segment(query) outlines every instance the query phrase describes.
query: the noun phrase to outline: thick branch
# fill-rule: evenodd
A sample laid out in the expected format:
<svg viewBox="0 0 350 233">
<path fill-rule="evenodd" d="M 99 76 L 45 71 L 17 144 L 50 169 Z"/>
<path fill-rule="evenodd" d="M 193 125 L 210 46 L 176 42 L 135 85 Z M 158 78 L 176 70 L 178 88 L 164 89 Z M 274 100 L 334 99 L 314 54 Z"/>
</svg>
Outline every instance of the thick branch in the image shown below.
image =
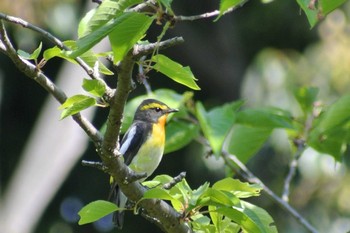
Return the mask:
<svg viewBox="0 0 350 233">
<path fill-rule="evenodd" d="M 118 65 L 118 80 L 116 93 L 110 104 L 110 110 L 107 121 L 107 127 L 103 142 L 101 158 L 108 169 L 109 172 L 117 182 L 124 194 L 132 201 L 136 202 L 140 200 L 146 190 L 139 182 L 128 183 L 129 178 L 132 171 L 119 159 L 120 155 L 118 151 L 119 147 L 118 143 L 119 133 L 122 121 L 124 107 L 128 96 L 133 87 L 132 78 L 132 72 L 135 62 L 133 56 L 133 51 L 130 51 L 122 61 Z M 190 232 L 190 229 L 184 224 L 180 222 L 180 214 L 175 211 L 170 205 L 163 201 L 152 199 L 150 200 L 145 200 L 140 203 L 140 206 L 145 209 L 150 217 L 159 220 L 164 228 L 165 231 L 177 233 L 184 232 Z"/>
<path fill-rule="evenodd" d="M 275 202 L 283 209 L 292 215 L 304 228 L 313 233 L 317 233 L 318 231 L 304 218 L 291 206 L 277 195 L 257 177 L 235 156 L 231 154 L 226 151 L 222 151 L 222 154 L 225 161 L 228 167 L 242 176 L 248 182 L 260 185 L 263 189 L 264 192 Z M 239 167 L 240 170 L 237 169 L 232 163 L 232 162 Z"/>
</svg>

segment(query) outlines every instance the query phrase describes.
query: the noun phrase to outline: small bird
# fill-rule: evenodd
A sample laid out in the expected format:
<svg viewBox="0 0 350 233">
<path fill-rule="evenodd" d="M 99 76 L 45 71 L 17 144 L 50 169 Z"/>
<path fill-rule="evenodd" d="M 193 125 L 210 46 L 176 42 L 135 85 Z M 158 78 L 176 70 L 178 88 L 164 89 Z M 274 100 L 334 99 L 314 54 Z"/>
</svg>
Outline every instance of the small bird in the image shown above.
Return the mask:
<svg viewBox="0 0 350 233">
<path fill-rule="evenodd" d="M 165 139 L 165 125 L 168 114 L 173 112 L 177 112 L 179 110 L 170 108 L 166 104 L 154 99 L 146 99 L 137 107 L 132 124 L 125 134 L 121 142 L 120 152 L 124 157 L 124 163 L 130 167 L 135 173 L 146 173 L 148 176 L 139 181 L 142 182 L 153 173 L 160 163 L 164 151 Z M 111 188 L 110 199 L 116 203 L 119 208 L 124 208 L 128 198 L 123 194 L 116 183 L 112 181 L 111 184 Z M 120 229 L 122 228 L 124 219 L 124 211 L 121 210 L 114 213 L 113 218 L 113 223 Z"/>
</svg>

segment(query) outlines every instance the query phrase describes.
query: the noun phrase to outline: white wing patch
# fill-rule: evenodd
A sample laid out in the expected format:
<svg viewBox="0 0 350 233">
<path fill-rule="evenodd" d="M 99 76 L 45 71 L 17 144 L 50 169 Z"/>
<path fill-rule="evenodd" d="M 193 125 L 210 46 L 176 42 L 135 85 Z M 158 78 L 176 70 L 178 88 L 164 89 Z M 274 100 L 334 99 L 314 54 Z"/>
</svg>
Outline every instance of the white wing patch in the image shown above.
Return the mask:
<svg viewBox="0 0 350 233">
<path fill-rule="evenodd" d="M 136 126 L 132 126 L 134 127 L 130 128 L 125 136 L 127 137 L 123 144 L 122 145 L 120 149 L 120 153 L 124 155 L 125 153 L 128 149 L 133 138 L 136 133 Z"/>
</svg>

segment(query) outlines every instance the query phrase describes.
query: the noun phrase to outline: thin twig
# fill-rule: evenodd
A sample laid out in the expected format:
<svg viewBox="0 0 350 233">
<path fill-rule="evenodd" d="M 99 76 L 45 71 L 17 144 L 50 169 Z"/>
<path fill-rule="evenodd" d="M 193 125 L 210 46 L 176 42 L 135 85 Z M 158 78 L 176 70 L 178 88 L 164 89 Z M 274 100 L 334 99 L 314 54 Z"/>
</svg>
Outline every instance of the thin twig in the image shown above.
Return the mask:
<svg viewBox="0 0 350 233">
<path fill-rule="evenodd" d="M 100 162 L 90 161 L 82 160 L 81 163 L 83 166 L 95 168 L 104 172 L 106 172 L 107 169 L 106 166 L 102 165 L 104 164 Z"/>
<path fill-rule="evenodd" d="M 214 11 L 201 14 L 197 15 L 189 16 L 174 16 L 175 21 L 193 21 L 197 20 L 210 18 L 215 17 L 220 15 L 220 11 L 218 10 L 214 10 Z M 222 15 L 224 15 L 233 11 L 240 7 L 241 7 L 249 0 L 243 0 L 239 5 L 232 7 L 225 11 Z"/>
<path fill-rule="evenodd" d="M 170 189 L 175 186 L 175 185 L 183 180 L 186 176 L 186 172 L 181 172 L 178 176 L 174 177 L 171 181 L 163 185 L 163 189 L 169 190 Z"/>
<path fill-rule="evenodd" d="M 289 165 L 289 170 L 288 174 L 285 179 L 284 184 L 282 195 L 282 199 L 286 202 L 289 202 L 290 184 L 295 175 L 298 164 L 298 161 L 303 152 L 305 148 L 305 144 L 304 140 L 299 139 L 294 142 L 297 146 L 297 150 L 292 159 Z"/>
<path fill-rule="evenodd" d="M 264 192 L 275 202 L 283 209 L 292 215 L 304 228 L 313 233 L 318 233 L 318 231 L 303 217 L 291 206 L 277 195 L 257 177 L 235 156 L 231 154 L 226 151 L 222 151 L 222 154 L 224 159 L 226 163 L 229 168 L 234 170 L 237 171 L 237 168 L 234 167 L 231 162 L 232 162 L 239 167 L 238 173 L 247 181 L 251 183 L 257 184 L 262 187 Z"/>
<path fill-rule="evenodd" d="M 184 39 L 181 37 L 173 37 L 175 38 L 168 39 L 164 41 L 157 42 L 148 44 L 136 44 L 134 47 L 133 53 L 133 57 L 136 59 L 139 59 L 144 56 L 149 54 L 153 53 L 154 50 L 158 48 L 160 50 L 168 48 L 174 46 L 178 45 L 184 42 Z"/>
<path fill-rule="evenodd" d="M 149 96 L 152 92 L 152 90 L 150 85 L 148 81 L 147 80 L 148 78 L 144 71 L 143 65 L 144 59 L 145 61 L 146 56 L 142 56 L 139 61 L 138 68 L 138 77 L 139 81 L 143 84 L 146 90 L 146 92 Z"/>
</svg>

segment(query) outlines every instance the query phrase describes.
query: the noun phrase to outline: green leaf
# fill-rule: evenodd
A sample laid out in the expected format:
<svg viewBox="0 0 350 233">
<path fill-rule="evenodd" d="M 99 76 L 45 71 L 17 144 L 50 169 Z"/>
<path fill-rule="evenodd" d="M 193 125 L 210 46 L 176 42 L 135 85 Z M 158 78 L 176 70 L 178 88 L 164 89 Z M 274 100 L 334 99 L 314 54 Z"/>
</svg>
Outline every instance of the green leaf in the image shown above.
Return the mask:
<svg viewBox="0 0 350 233">
<path fill-rule="evenodd" d="M 104 38 L 123 22 L 134 15 L 140 13 L 130 12 L 128 13 L 124 13 L 108 22 L 107 23 L 88 34 L 78 39 L 77 44 L 76 42 L 77 48 L 73 51 L 66 51 L 66 55 L 70 57 L 71 58 L 76 58 L 90 49 Z"/>
<path fill-rule="evenodd" d="M 232 8 L 236 7 L 245 2 L 244 0 L 222 0 L 220 1 L 220 5 L 219 9 L 220 13 L 219 16 L 213 21 L 217 21 L 223 14 L 225 14 L 226 11 Z"/>
<path fill-rule="evenodd" d="M 30 54 L 22 50 L 18 50 L 17 53 L 20 56 L 24 59 L 27 60 L 36 60 L 39 56 L 42 49 L 42 42 L 40 42 L 39 46 L 33 51 L 34 52 Z"/>
<path fill-rule="evenodd" d="M 232 208 L 226 207 L 217 208 L 217 212 L 229 218 L 236 223 L 241 226 L 244 232 L 255 233 L 277 233 L 276 227 L 270 224 L 274 224 L 274 223 L 271 217 L 267 218 L 268 215 L 267 212 L 258 207 L 257 206 L 255 210 L 252 206 L 246 204 L 242 201 L 244 203 L 243 208 L 233 206 Z"/>
<path fill-rule="evenodd" d="M 172 79 L 172 80 L 188 87 L 194 90 L 200 90 L 200 88 L 196 83 L 195 81 L 197 80 L 194 76 L 192 72 L 189 67 L 184 67 L 180 64 L 163 55 L 159 54 L 152 57 L 152 61 L 156 63 L 153 66 L 154 69 L 158 71 Z"/>
<path fill-rule="evenodd" d="M 100 97 L 104 95 L 106 88 L 105 83 L 100 80 L 83 79 L 83 84 L 82 86 L 84 90 L 97 97 Z"/>
<path fill-rule="evenodd" d="M 156 199 L 169 200 L 173 200 L 173 198 L 169 193 L 168 191 L 160 188 L 153 188 L 148 190 L 144 193 L 142 200 L 143 199 Z"/>
<path fill-rule="evenodd" d="M 119 210 L 119 208 L 113 203 L 106 201 L 102 200 L 98 200 L 90 203 L 82 208 L 78 213 L 80 217 L 78 224 L 81 225 L 89 223 L 94 222 L 107 215 L 115 211 Z"/>
<path fill-rule="evenodd" d="M 208 188 L 204 194 L 198 199 L 198 205 L 202 206 L 209 205 L 218 206 L 231 206 L 239 204 L 240 200 L 233 194 L 229 192 L 223 190 L 223 191 L 216 189 L 212 188 Z"/>
<path fill-rule="evenodd" d="M 350 95 L 345 95 L 339 99 L 333 104 L 330 107 L 323 115 L 318 127 L 319 127 L 322 132 L 326 131 L 338 126 L 346 124 L 350 119 Z"/>
<path fill-rule="evenodd" d="M 276 233 L 278 232 L 273 219 L 268 213 L 268 212 L 261 208 L 250 203 L 243 201 L 241 201 L 242 207 L 244 208 L 243 211 L 260 229 L 260 232 L 272 233 Z"/>
<path fill-rule="evenodd" d="M 212 187 L 213 189 L 228 191 L 232 193 L 239 198 L 246 198 L 254 196 L 259 196 L 262 189 L 262 188 L 257 186 L 257 185 L 246 183 L 248 182 L 241 182 L 240 180 L 227 177 L 229 178 L 226 178 L 216 182 Z"/>
<path fill-rule="evenodd" d="M 196 215 L 191 215 L 191 221 L 189 222 L 191 225 L 192 231 L 198 233 L 215 233 L 217 232 L 214 225 L 210 224 L 210 218 L 202 214 L 194 214 Z M 235 232 L 231 232 L 229 233 L 233 233 Z"/>
<path fill-rule="evenodd" d="M 88 34 L 87 32 L 92 29 L 89 27 L 89 23 L 94 15 L 95 15 L 98 8 L 94 8 L 92 9 L 86 13 L 84 17 L 80 20 L 78 27 L 78 38 L 80 38 Z"/>
<path fill-rule="evenodd" d="M 97 29 L 101 27 L 111 20 L 119 16 L 126 9 L 131 6 L 143 2 L 140 0 L 104 0 L 97 9 L 89 12 L 85 15 L 79 24 L 78 34 L 80 38 L 85 36 L 89 34 Z"/>
<path fill-rule="evenodd" d="M 164 154 L 166 154 L 180 149 L 184 147 L 188 144 L 195 138 L 199 135 L 199 126 L 197 125 L 182 121 L 171 121 L 166 127 L 166 142 Z"/>
<path fill-rule="evenodd" d="M 168 13 L 173 14 L 173 12 L 171 6 L 173 0 L 157 0 L 164 6 L 165 6 L 166 9 Z"/>
<path fill-rule="evenodd" d="M 192 191 L 191 196 L 189 202 L 189 204 L 193 206 L 197 206 L 198 205 L 197 203 L 200 197 L 205 193 L 206 193 L 209 188 L 209 182 L 206 182 L 197 189 Z"/>
<path fill-rule="evenodd" d="M 331 12 L 342 5 L 343 4 L 348 0 L 319 0 L 320 8 L 322 9 L 322 13 L 325 15 L 329 14 Z"/>
<path fill-rule="evenodd" d="M 64 109 L 61 114 L 61 120 L 67 117 L 75 114 L 91 106 L 97 105 L 96 104 L 96 100 L 93 98 L 89 96 L 83 95 L 74 95 L 66 100 L 59 108 L 60 109 Z"/>
<path fill-rule="evenodd" d="M 350 95 L 346 95 L 339 99 L 333 104 L 321 115 L 319 119 L 316 119 L 310 132 L 307 142 L 308 144 L 319 152 L 328 154 L 334 157 L 337 161 L 341 161 L 342 156 L 346 150 L 348 143 L 349 145 L 350 127 Z"/>
<path fill-rule="evenodd" d="M 315 5 L 311 5 L 311 1 L 309 0 L 297 0 L 298 3 L 302 9 L 305 13 L 310 24 L 311 28 L 313 27 L 321 20 L 327 15 L 334 10 L 339 7 L 347 1 L 345 0 L 323 0 L 315 1 Z"/>
<path fill-rule="evenodd" d="M 226 137 L 228 133 L 232 127 L 236 117 L 236 112 L 243 102 L 239 101 L 217 107 L 207 112 L 206 111 L 201 103 L 197 101 L 196 108 L 196 114 L 205 137 L 209 140 L 210 145 L 214 153 L 218 156 L 221 152 L 222 146 Z"/>
<path fill-rule="evenodd" d="M 262 147 L 265 142 L 269 137 L 273 129 L 265 128 L 260 128 L 243 125 L 235 124 L 233 127 L 228 139 L 229 141 L 227 150 L 232 154 L 236 155 L 244 164 Z"/>
<path fill-rule="evenodd" d="M 318 96 L 319 89 L 314 87 L 304 87 L 297 89 L 294 93 L 294 95 L 298 102 L 300 106 L 304 113 L 304 114 L 311 113 L 311 112 L 313 109 L 313 105 L 316 100 L 317 94 Z"/>
<path fill-rule="evenodd" d="M 178 210 L 177 208 L 180 207 L 182 208 L 183 205 L 182 205 L 181 201 L 177 199 L 170 194 L 168 190 L 166 190 L 159 188 L 153 188 L 148 190 L 144 193 L 142 200 L 143 199 L 158 199 L 171 201 L 171 202 L 174 207 L 174 208 Z"/>
<path fill-rule="evenodd" d="M 309 23 L 312 29 L 315 26 L 320 19 L 321 18 L 317 9 L 310 9 L 309 6 L 310 0 L 297 0 L 297 2 L 306 15 Z"/>
<path fill-rule="evenodd" d="M 90 50 L 89 50 L 79 56 L 90 68 L 94 67 L 96 62 L 99 62 L 99 73 L 100 72 L 106 75 L 113 75 L 113 72 L 111 71 L 102 63 L 97 60 L 99 56 L 94 53 Z M 55 46 L 55 47 L 45 50 L 43 56 L 46 61 L 47 61 L 54 57 L 59 57 L 64 59 L 74 64 L 78 64 L 77 63 L 74 59 L 69 56 L 68 55 L 66 51 L 60 49 L 59 47 Z M 72 50 L 77 49 L 75 41 L 65 41 L 64 44 Z"/>
<path fill-rule="evenodd" d="M 116 26 L 113 31 L 109 34 L 109 38 L 112 48 L 114 57 L 113 61 L 115 64 L 122 60 L 130 49 L 142 38 L 150 26 L 153 20 L 154 19 L 143 14 L 134 13 L 131 17 L 129 17 L 125 20 Z"/>
<path fill-rule="evenodd" d="M 293 125 L 292 118 L 290 113 L 284 110 L 278 108 L 272 107 L 267 108 L 246 109 L 237 113 L 237 118 L 236 122 L 242 124 L 254 127 L 269 128 L 269 129 L 280 128 L 287 128 L 291 129 L 294 128 Z"/>
<path fill-rule="evenodd" d="M 349 140 L 345 140 L 349 137 L 349 132 L 350 128 L 344 129 L 340 127 L 337 127 L 325 133 L 322 133 L 315 129 L 315 130 L 311 131 L 311 132 L 308 138 L 308 145 L 315 149 L 316 150 L 321 153 L 328 154 L 334 157 L 337 161 L 341 162 L 345 151 L 346 151 L 347 145 L 349 142 Z"/>
<path fill-rule="evenodd" d="M 173 178 L 168 175 L 158 175 L 151 180 L 149 180 L 142 182 L 142 186 L 143 185 L 149 188 L 152 188 L 162 184 L 163 185 L 171 181 Z"/>
</svg>

